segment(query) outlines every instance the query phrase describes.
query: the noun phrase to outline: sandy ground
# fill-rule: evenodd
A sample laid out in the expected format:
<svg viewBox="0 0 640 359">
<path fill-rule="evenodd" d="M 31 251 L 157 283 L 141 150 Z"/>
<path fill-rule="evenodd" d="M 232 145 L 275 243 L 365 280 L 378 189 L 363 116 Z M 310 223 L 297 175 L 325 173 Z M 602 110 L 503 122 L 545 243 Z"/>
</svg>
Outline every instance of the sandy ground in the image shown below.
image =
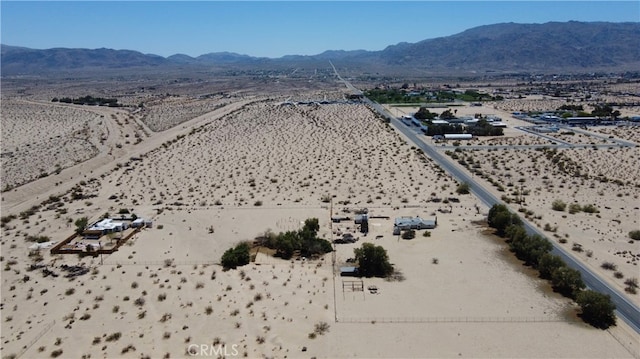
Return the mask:
<svg viewBox="0 0 640 359">
<path fill-rule="evenodd" d="M 640 228 L 639 198 L 640 194 L 640 170 L 636 164 L 640 158 L 640 147 L 573 148 L 559 149 L 548 152 L 532 148 L 468 149 L 469 146 L 489 144 L 498 145 L 551 145 L 549 140 L 518 130 L 514 126 L 531 125 L 512 117 L 509 113 L 484 107 L 458 107 L 458 113 L 467 114 L 473 112 L 496 115 L 509 125 L 503 137 L 470 141 L 461 145 L 456 161 L 463 160 L 468 164 L 467 169 L 482 179 L 486 188 L 490 188 L 497 197 L 516 202 L 524 192 L 524 208 L 513 202 L 512 211 L 518 211 L 541 229 L 547 228 L 549 238 L 560 242 L 585 264 L 624 292 L 627 280 L 639 277 L 640 252 L 637 242 L 628 237 L 629 232 Z M 574 135 L 566 134 L 566 130 L 553 134 L 544 134 L 571 144 L 588 145 L 614 145 L 614 139 L 630 141 L 640 145 L 640 127 L 636 126 L 621 127 L 592 127 L 586 131 L 577 128 Z M 555 211 L 551 208 L 554 200 L 561 200 L 567 204 L 594 205 L 599 213 Z M 631 301 L 640 305 L 640 295 L 627 293 Z M 615 264 L 616 268 L 612 270 L 601 268 L 604 262 Z M 425 138 L 425 143 L 432 143 L 431 139 Z M 592 135 L 607 135 L 602 138 Z"/>
<path fill-rule="evenodd" d="M 62 206 L 42 206 L 33 215 L 4 224 L 2 235 L 2 355 L 28 357 L 189 357 L 187 350 L 226 349 L 226 357 L 274 358 L 543 357 L 632 357 L 637 354 L 638 337 L 622 324 L 607 331 L 594 330 L 577 319 L 574 304 L 550 291 L 547 285 L 510 256 L 502 242 L 487 233 L 480 221 L 488 212 L 474 197 L 455 195 L 456 183 L 362 105 L 342 103 L 283 106 L 283 99 L 241 99 L 188 121 L 174 118 L 174 110 L 164 110 L 169 124 L 181 124 L 159 133 L 150 132 L 140 144 L 115 148 L 110 157 L 98 157 L 3 194 L 3 216 L 19 213 L 56 193 Z M 225 249 L 240 241 L 249 240 L 269 229 L 275 232 L 298 228 L 307 217 L 320 218 L 321 235 L 332 240 L 338 231 L 355 231 L 353 223 L 331 224 L 330 216 L 363 207 L 390 220 L 372 220 L 370 234 L 353 245 L 336 245 L 336 252 L 318 260 L 282 261 L 259 252 L 255 264 L 225 272 L 216 264 Z M 46 235 L 58 242 L 73 232 L 73 220 L 85 215 L 91 219 L 125 208 L 154 221 L 154 227 L 143 231 L 114 254 L 100 258 L 39 254 L 59 277 L 43 276 L 41 270 L 27 271 L 35 257 L 29 255 L 27 236 Z M 405 279 L 391 282 L 364 278 L 364 292 L 343 292 L 343 278 L 335 273 L 353 254 L 353 247 L 367 241 L 383 245 Z M 558 218 L 547 208 L 554 193 L 541 188 L 526 206 L 543 215 L 542 222 L 557 221 L 558 234 L 569 233 L 569 243 L 600 226 L 584 213 Z M 600 213 L 603 222 L 620 218 L 619 229 L 596 234 L 605 238 L 633 227 L 633 210 L 627 206 L 638 189 L 622 187 L 622 197 L 602 196 L 595 205 L 626 209 Z M 391 235 L 393 217 L 406 216 L 438 217 L 438 228 L 407 242 Z M 597 266 L 609 251 L 617 250 L 618 243 L 594 240 L 581 240 Z M 65 278 L 61 264 L 82 264 L 91 268 L 83 277 Z M 602 187 L 581 186 L 575 197 L 582 204 Z M 432 196 L 459 198 L 460 203 L 438 204 L 429 201 Z M 294 100 L 323 99 L 326 93 L 294 94 Z M 505 159 L 498 172 L 523 172 Z M 327 323 L 327 330 L 311 339 L 310 334 L 321 323 Z M 76 185 L 83 198 L 73 201 L 68 190 Z M 621 265 L 618 269 L 629 278 L 636 267 Z M 558 172 L 552 182 L 557 191 L 565 175 Z M 589 229 L 574 229 L 580 220 L 589 222 Z M 525 167 L 525 154 L 514 156 Z M 376 285 L 379 294 L 372 294 L 367 287 Z"/>
</svg>

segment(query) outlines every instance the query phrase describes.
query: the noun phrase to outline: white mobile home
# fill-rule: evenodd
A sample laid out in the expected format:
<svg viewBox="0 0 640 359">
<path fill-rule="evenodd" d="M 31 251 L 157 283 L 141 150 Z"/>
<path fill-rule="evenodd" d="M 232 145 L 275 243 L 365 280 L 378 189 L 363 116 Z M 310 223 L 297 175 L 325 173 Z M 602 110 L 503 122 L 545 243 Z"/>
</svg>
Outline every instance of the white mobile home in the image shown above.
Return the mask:
<svg viewBox="0 0 640 359">
<path fill-rule="evenodd" d="M 447 140 L 469 140 L 473 138 L 473 135 L 471 134 L 444 134 L 444 139 Z"/>
</svg>

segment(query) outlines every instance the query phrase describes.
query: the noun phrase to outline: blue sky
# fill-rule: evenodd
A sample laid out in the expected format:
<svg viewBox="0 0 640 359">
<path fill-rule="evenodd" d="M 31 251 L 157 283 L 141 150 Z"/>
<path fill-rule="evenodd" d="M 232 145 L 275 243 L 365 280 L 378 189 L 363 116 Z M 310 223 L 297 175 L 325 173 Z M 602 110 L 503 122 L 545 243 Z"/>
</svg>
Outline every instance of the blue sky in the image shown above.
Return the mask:
<svg viewBox="0 0 640 359">
<path fill-rule="evenodd" d="M 455 34 L 476 26 L 505 22 L 528 23 L 542 23 L 552 21 L 587 21 L 640 22 L 640 1 L 494 1 L 414 1 L 400 2 L 378 1 L 283 1 L 237 1 L 233 2 L 213 1 L 178 2 L 160 1 L 78 1 L 60 2 L 4 1 L 0 3 L 1 16 L 0 39 L 3 44 L 41 49 L 56 47 L 128 49 L 165 56 L 180 53 L 195 56 L 207 53 L 226 51 L 255 56 L 278 57 L 289 54 L 312 55 L 328 50 L 379 50 L 399 42 L 412 42 Z"/>
</svg>

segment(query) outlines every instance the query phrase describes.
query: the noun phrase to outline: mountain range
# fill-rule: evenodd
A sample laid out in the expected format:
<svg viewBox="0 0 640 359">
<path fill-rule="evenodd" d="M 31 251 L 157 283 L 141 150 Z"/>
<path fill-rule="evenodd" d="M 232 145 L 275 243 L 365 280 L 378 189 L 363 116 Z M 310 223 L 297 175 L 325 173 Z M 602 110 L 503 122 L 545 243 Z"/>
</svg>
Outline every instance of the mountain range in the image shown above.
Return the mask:
<svg viewBox="0 0 640 359">
<path fill-rule="evenodd" d="M 640 23 L 581 22 L 572 21 L 538 24 L 526 24 L 506 23 L 476 27 L 454 35 L 426 40 L 415 43 L 400 43 L 391 45 L 380 51 L 357 50 L 353 51 L 331 50 L 313 56 L 289 55 L 278 58 L 263 58 L 226 52 L 210 53 L 195 57 L 179 54 L 166 57 L 129 50 L 56 48 L 40 50 L 6 45 L 0 46 L 2 76 L 48 73 L 52 71 L 96 70 L 136 68 L 175 68 L 213 66 L 264 68 L 290 66 L 316 66 L 321 63 L 325 66 L 327 61 L 359 68 L 365 71 L 384 69 L 436 72 L 450 72 L 454 71 L 478 73 L 493 72 L 552 72 L 623 71 L 640 69 Z"/>
</svg>

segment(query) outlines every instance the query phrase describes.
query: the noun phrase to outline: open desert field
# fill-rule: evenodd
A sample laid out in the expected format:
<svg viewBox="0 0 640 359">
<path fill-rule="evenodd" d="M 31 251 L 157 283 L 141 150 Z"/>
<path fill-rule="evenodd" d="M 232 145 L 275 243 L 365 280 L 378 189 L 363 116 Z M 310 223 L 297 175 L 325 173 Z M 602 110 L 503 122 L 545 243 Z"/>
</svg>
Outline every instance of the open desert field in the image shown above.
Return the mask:
<svg viewBox="0 0 640 359">
<path fill-rule="evenodd" d="M 292 93 L 213 97 L 204 101 L 178 97 L 145 101 L 145 110 L 110 110 L 103 114 L 82 107 L 58 106 L 31 100 L 26 108 L 14 97 L 3 109 L 3 187 L 8 178 L 27 178 L 38 170 L 5 169 L 5 152 L 37 142 L 26 137 L 62 138 L 85 128 L 87 153 L 71 147 L 59 161 L 62 171 L 2 193 L 2 357 L 135 358 L 235 357 L 266 358 L 560 357 L 565 358 L 638 357 L 638 335 L 623 323 L 604 331 L 585 325 L 576 315 L 577 305 L 553 292 L 534 272 L 512 257 L 503 241 L 493 236 L 483 223 L 489 209 L 473 196 L 455 194 L 458 183 L 363 104 L 344 100 L 341 88 Z M 610 150 L 574 149 L 542 152 L 534 150 L 463 151 L 483 173 L 502 183 L 509 198 L 515 188 L 529 190 L 525 205 L 538 225 L 551 224 L 550 239 L 579 243 L 584 250 L 575 254 L 623 289 L 623 280 L 638 276 L 638 242 L 629 243 L 626 232 L 638 227 L 638 148 L 618 148 Z M 280 260 L 261 250 L 250 265 L 224 272 L 219 264 L 221 253 L 240 241 L 251 240 L 268 230 L 278 232 L 298 229 L 306 218 L 319 218 L 320 236 L 330 240 L 347 231 L 360 238 L 355 244 L 335 244 L 335 251 L 319 259 Z M 48 249 L 30 250 L 31 240 L 41 235 L 56 243 L 73 234 L 75 220 L 83 216 L 92 221 L 125 209 L 154 223 L 135 235 L 115 253 L 102 256 L 50 255 Z M 362 278 L 362 291 L 349 291 L 350 281 L 338 273 L 364 241 L 384 246 L 401 275 L 392 280 Z M 437 217 L 438 225 L 427 237 L 421 230 L 413 241 L 392 236 L 393 218 L 401 216 Z M 353 216 L 353 209 L 366 208 L 375 216 L 390 217 L 372 220 L 368 236 L 357 233 L 353 221 L 331 223 L 332 215 Z M 597 206 L 599 213 L 553 212 L 550 206 L 555 199 Z M 42 133 L 9 123 L 12 147 L 5 148 L 5 112 L 7 123 L 28 117 Z M 481 107 L 482 111 L 500 116 L 512 127 L 518 120 L 507 117 L 506 110 Z M 624 279 L 600 268 L 602 261 L 614 262 Z M 523 136 L 534 145 L 539 138 L 510 129 L 505 138 Z M 85 274 L 66 277 L 70 265 L 88 269 Z M 576 176 L 573 163 L 588 161 L 581 171 L 589 176 Z M 46 265 L 56 276 L 29 267 L 35 263 Z M 50 125 L 51 118 L 64 118 L 63 126 Z M 45 117 L 32 116 L 40 111 L 49 111 Z M 447 202 L 432 202 L 433 197 L 446 198 Z M 638 304 L 638 294 L 628 296 Z"/>
</svg>

